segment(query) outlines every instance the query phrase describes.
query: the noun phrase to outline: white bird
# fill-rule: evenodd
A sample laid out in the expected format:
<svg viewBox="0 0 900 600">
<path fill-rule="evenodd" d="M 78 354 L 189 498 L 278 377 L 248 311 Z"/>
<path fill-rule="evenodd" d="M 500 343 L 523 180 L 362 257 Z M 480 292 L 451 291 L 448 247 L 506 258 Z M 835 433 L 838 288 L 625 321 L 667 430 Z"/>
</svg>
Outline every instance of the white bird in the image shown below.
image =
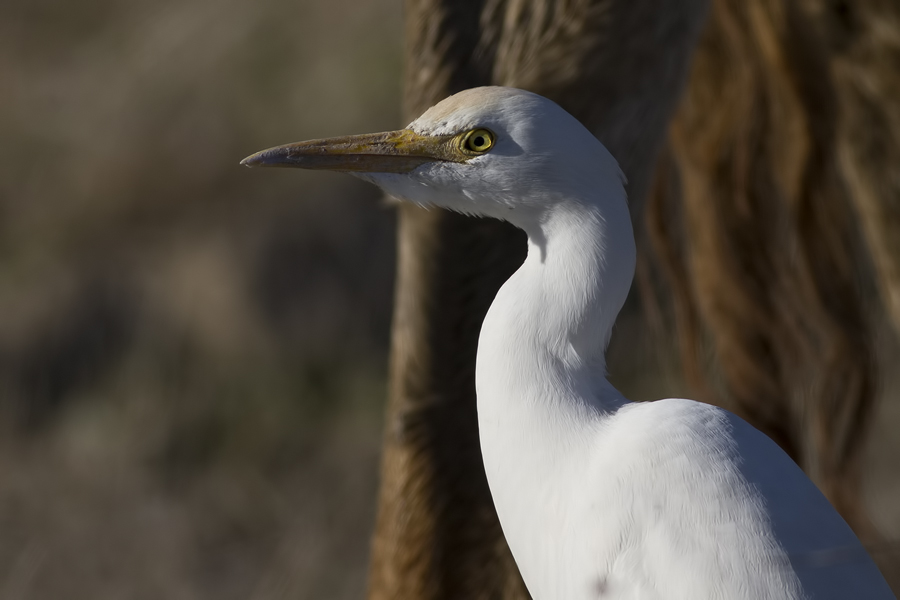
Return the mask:
<svg viewBox="0 0 900 600">
<path fill-rule="evenodd" d="M 683 398 L 632 404 L 606 380 L 605 352 L 616 317 L 632 283 L 636 254 L 622 173 L 613 157 L 589 131 L 556 104 L 533 93 L 510 88 L 486 87 L 463 91 L 433 106 L 404 130 L 290 144 L 260 152 L 242 161 L 247 166 L 285 166 L 350 172 L 380 186 L 391 195 L 416 204 L 506 220 L 528 233 L 528 255 L 523 265 L 500 289 L 485 319 L 479 340 L 476 372 L 478 417 L 484 465 L 503 531 L 530 593 L 537 600 L 654 599 L 678 600 L 883 599 L 895 597 L 854 533 L 809 479 L 775 443 L 741 419 L 720 408 Z"/>
</svg>

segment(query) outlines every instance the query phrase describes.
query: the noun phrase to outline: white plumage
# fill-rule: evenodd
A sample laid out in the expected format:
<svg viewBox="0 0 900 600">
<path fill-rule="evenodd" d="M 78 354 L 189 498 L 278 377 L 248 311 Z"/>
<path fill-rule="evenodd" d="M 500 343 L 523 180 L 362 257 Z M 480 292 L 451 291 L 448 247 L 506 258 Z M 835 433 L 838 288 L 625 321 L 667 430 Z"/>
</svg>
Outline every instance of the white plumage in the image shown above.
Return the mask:
<svg viewBox="0 0 900 600">
<path fill-rule="evenodd" d="M 272 164 L 351 171 L 379 185 L 391 194 L 415 203 L 508 220 L 528 233 L 528 259 L 499 291 L 485 319 L 479 342 L 476 373 L 480 435 L 488 479 L 503 531 L 534 600 L 661 599 L 672 600 L 885 599 L 895 597 L 852 531 L 807 477 L 769 438 L 726 410 L 688 400 L 672 399 L 636 404 L 625 399 L 605 378 L 605 351 L 615 319 L 631 285 L 636 251 L 622 177 L 614 158 L 578 121 L 546 98 L 511 88 L 488 87 L 465 91 L 439 103 L 401 132 L 305 143 L 275 148 L 246 159 L 246 164 Z M 471 145 L 465 136 L 470 132 L 485 132 L 491 144 Z"/>
</svg>

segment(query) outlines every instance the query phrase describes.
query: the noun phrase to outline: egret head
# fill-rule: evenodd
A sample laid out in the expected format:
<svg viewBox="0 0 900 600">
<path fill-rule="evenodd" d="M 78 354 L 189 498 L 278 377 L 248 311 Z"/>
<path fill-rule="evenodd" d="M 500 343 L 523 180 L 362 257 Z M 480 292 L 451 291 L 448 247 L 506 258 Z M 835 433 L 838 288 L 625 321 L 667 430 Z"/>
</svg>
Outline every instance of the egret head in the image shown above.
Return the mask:
<svg viewBox="0 0 900 600">
<path fill-rule="evenodd" d="M 436 104 L 403 130 L 296 143 L 264 150 L 241 161 L 248 166 L 273 166 L 344 171 L 375 183 L 392 196 L 423 206 L 438 206 L 459 212 L 503 218 L 523 227 L 557 203 L 585 196 L 584 190 L 615 186 L 617 201 L 624 202 L 621 174 L 615 161 L 598 140 L 573 117 L 549 99 L 516 88 L 484 87 L 463 91 Z"/>
</svg>

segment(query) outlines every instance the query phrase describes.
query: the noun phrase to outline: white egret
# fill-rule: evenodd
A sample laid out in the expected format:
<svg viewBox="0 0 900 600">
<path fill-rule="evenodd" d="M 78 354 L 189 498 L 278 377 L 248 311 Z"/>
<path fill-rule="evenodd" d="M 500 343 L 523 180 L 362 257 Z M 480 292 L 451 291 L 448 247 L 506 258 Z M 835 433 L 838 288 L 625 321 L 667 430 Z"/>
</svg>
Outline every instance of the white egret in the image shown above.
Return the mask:
<svg viewBox="0 0 900 600">
<path fill-rule="evenodd" d="M 507 220 L 528 233 L 528 255 L 522 267 L 502 286 L 484 321 L 478 348 L 476 374 L 480 438 L 488 481 L 504 533 L 527 586 L 535 600 L 641 599 L 732 600 L 894 598 L 889 587 L 853 532 L 814 485 L 774 442 L 739 418 L 723 409 L 681 398 L 631 404 L 606 379 L 605 351 L 615 319 L 630 289 L 635 265 L 635 247 L 622 174 L 611 154 L 579 122 L 554 103 L 535 94 L 510 88 L 487 87 L 463 91 L 437 104 L 403 130 L 290 144 L 260 152 L 242 161 L 247 166 L 282 166 L 350 172 L 376 184 L 393 196 L 417 204 Z"/>
</svg>

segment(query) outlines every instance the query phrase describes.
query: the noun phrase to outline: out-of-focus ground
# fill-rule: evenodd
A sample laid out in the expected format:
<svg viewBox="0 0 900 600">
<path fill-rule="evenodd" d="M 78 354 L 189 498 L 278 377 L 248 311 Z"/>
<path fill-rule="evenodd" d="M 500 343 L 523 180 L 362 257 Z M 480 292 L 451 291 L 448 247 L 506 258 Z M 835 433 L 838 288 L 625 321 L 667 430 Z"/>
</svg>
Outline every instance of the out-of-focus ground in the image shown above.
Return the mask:
<svg viewBox="0 0 900 600">
<path fill-rule="evenodd" d="M 393 128 L 399 124 L 400 4 L 392 1 L 216 0 L 13 0 L 0 3 L 0 599 L 197 599 L 360 598 L 373 516 L 393 275 L 393 216 L 375 189 L 351 178 L 239 167 L 239 159 L 262 147 L 311 137 Z"/>
<path fill-rule="evenodd" d="M 400 124 L 401 14 L 395 0 L 156 0 L 10 0 L 0 3 L 0 599 L 205 599 L 358 598 L 362 595 L 376 487 L 393 272 L 394 216 L 375 189 L 348 177 L 286 170 L 247 171 L 237 161 L 257 149 L 300 139 L 394 128 Z M 879 328 L 885 386 L 870 453 L 869 498 L 874 518 L 888 538 L 900 540 L 900 454 L 897 345 L 887 329 Z M 611 362 L 614 380 L 636 400 L 684 393 L 668 349 L 653 348 L 639 312 L 631 308 L 618 325 Z"/>
</svg>

